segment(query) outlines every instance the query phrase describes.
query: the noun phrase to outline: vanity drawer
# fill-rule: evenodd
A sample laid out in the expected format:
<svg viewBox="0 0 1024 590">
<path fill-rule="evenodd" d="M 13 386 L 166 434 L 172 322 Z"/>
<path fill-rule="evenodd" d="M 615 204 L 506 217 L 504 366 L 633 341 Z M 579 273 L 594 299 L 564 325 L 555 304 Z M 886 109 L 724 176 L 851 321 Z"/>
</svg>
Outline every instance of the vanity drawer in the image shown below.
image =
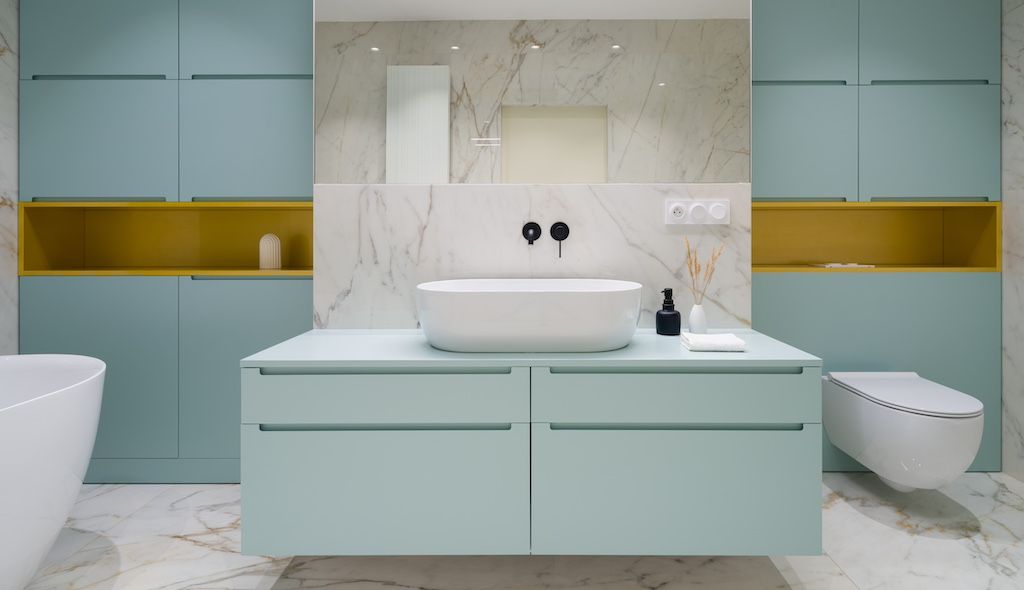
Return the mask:
<svg viewBox="0 0 1024 590">
<path fill-rule="evenodd" d="M 532 369 L 532 422 L 564 424 L 800 424 L 821 422 L 821 370 L 817 367 L 787 368 L 756 373 L 718 372 L 567 372 L 563 369 L 541 367 Z"/>
<path fill-rule="evenodd" d="M 575 555 L 792 555 L 821 553 L 821 425 L 809 424 L 786 430 L 732 428 L 717 430 L 600 428 L 563 429 L 544 424 L 532 425 L 532 550 L 533 554 Z"/>
<path fill-rule="evenodd" d="M 328 374 L 266 374 L 266 369 L 242 368 L 242 423 L 249 424 L 482 424 L 529 422 L 529 367 L 495 369 L 491 372 L 441 373 L 427 371 L 407 372 L 391 369 L 386 372 L 352 372 Z"/>
<path fill-rule="evenodd" d="M 452 430 L 428 427 L 367 429 L 347 427 L 267 431 L 256 425 L 242 426 L 242 548 L 245 553 L 265 555 L 365 555 L 528 554 L 530 541 L 529 425 Z"/>
</svg>

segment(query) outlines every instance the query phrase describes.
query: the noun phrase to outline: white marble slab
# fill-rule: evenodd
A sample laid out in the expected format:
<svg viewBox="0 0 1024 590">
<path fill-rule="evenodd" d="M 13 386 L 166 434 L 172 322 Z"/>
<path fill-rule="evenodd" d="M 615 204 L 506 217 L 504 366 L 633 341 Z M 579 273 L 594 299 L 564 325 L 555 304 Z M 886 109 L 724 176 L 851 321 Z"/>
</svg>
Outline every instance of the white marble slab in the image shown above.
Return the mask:
<svg viewBox="0 0 1024 590">
<path fill-rule="evenodd" d="M 501 105 L 607 106 L 609 110 L 609 144 L 608 167 L 610 182 L 745 182 L 749 180 L 749 23 L 745 20 L 694 20 L 686 21 L 487 21 L 316 23 L 316 182 L 321 183 L 380 183 L 384 181 L 386 65 L 450 65 L 452 78 L 451 131 L 451 181 L 459 184 L 500 182 L 500 148 L 478 148 L 470 138 L 499 137 Z"/>
<path fill-rule="evenodd" d="M 18 102 L 18 0 L 0 0 L 0 354 L 14 354 L 18 351 L 17 210 L 18 195 L 17 156 L 18 147 L 17 134 Z"/>
<path fill-rule="evenodd" d="M 1003 169 L 1002 177 L 1003 207 L 1003 469 L 1017 477 L 1024 477 L 1024 0 L 1004 0 L 1003 31 L 1003 135 L 1002 145 Z"/>
<path fill-rule="evenodd" d="M 686 289 L 685 236 L 707 257 L 713 247 L 723 243 L 726 248 L 704 303 L 711 328 L 749 327 L 751 306 L 750 189 L 748 184 L 596 185 L 453 185 L 316 185 L 315 190 L 314 310 L 317 328 L 416 328 L 417 324 L 413 287 L 423 281 L 453 278 L 507 277 L 583 277 L 633 280 L 645 285 L 641 327 L 653 327 L 653 312 L 660 308 L 662 288 L 675 288 L 677 306 L 685 316 L 693 300 Z M 727 226 L 665 226 L 664 201 L 668 198 L 686 199 L 713 198 L 730 200 L 733 220 Z M 557 243 L 548 236 L 548 230 L 555 221 L 565 221 L 571 229 L 559 259 Z M 545 230 L 542 239 L 530 247 L 520 234 L 523 223 L 534 220 Z"/>
</svg>

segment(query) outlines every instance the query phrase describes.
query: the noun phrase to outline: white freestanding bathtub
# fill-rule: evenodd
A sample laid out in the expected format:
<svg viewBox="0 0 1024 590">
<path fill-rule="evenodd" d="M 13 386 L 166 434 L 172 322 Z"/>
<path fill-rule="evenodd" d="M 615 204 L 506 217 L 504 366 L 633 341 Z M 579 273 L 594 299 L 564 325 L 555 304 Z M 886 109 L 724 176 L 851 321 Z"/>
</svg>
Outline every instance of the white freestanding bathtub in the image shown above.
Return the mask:
<svg viewBox="0 0 1024 590">
<path fill-rule="evenodd" d="M 28 583 L 68 518 L 83 480 L 92 451 L 98 424 L 106 366 L 104 362 L 90 357 L 63 355 L 20 355 L 16 356 L 0 356 L 0 587 L 21 589 Z"/>
</svg>

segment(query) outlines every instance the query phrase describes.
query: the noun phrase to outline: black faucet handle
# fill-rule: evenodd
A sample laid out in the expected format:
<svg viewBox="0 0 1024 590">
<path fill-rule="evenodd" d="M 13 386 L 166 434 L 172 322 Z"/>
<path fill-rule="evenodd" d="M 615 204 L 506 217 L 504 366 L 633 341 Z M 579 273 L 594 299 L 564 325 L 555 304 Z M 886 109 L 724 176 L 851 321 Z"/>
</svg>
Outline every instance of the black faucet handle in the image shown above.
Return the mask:
<svg viewBox="0 0 1024 590">
<path fill-rule="evenodd" d="M 542 236 L 542 231 L 541 226 L 535 222 L 532 221 L 525 224 L 522 229 L 522 235 L 528 242 L 531 245 Z"/>
<path fill-rule="evenodd" d="M 569 226 L 565 223 L 560 221 L 553 224 L 550 229 L 550 234 L 555 240 L 560 242 L 566 240 L 570 232 Z"/>
</svg>

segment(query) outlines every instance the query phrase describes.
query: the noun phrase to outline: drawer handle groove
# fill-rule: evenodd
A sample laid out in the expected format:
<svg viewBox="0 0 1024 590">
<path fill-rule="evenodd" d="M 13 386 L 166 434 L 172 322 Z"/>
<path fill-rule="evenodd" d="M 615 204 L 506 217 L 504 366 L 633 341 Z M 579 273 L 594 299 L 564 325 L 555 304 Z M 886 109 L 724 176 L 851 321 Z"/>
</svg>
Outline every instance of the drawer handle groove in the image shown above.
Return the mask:
<svg viewBox="0 0 1024 590">
<path fill-rule="evenodd" d="M 486 424 L 276 424 L 268 423 L 259 425 L 259 431 L 264 432 L 385 432 L 408 431 L 509 431 L 513 428 L 511 423 Z"/>
<path fill-rule="evenodd" d="M 708 423 L 692 424 L 627 423 L 622 424 L 612 423 L 550 423 L 549 428 L 553 431 L 563 430 L 588 431 L 724 431 L 733 432 L 737 431 L 758 432 L 798 431 L 804 430 L 804 423 L 783 423 L 775 424 L 753 423 L 748 424 L 734 423 L 706 424 Z"/>
<path fill-rule="evenodd" d="M 34 81 L 57 80 L 167 80 L 167 75 L 32 75 L 31 79 Z"/>
<path fill-rule="evenodd" d="M 367 368 L 356 368 L 348 370 L 343 368 L 331 367 L 287 368 L 277 369 L 264 367 L 259 369 L 261 376 L 295 376 L 300 375 L 323 376 L 448 376 L 501 375 L 509 375 L 513 372 L 511 367 L 484 368 L 469 368 L 465 369 L 453 368 L 405 368 L 383 367 L 379 369 Z"/>
<path fill-rule="evenodd" d="M 303 74 L 192 74 L 189 79 L 196 80 L 312 80 L 314 76 Z"/>
<path fill-rule="evenodd" d="M 752 82 L 752 86 L 848 86 L 847 80 L 786 80 L 782 81 L 764 80 L 756 80 Z"/>
<path fill-rule="evenodd" d="M 549 367 L 550 374 L 618 374 L 641 375 L 712 375 L 716 376 L 727 375 L 800 375 L 804 374 L 805 367 L 752 367 L 726 368 L 719 370 L 703 368 L 696 368 L 692 369 L 683 367 L 678 368 L 640 367 Z"/>
<path fill-rule="evenodd" d="M 919 85 L 989 85 L 990 81 L 986 79 L 959 79 L 943 80 L 939 79 L 921 80 L 910 80 L 887 79 L 883 80 L 872 80 L 868 83 L 873 86 L 900 85 Z"/>
</svg>

